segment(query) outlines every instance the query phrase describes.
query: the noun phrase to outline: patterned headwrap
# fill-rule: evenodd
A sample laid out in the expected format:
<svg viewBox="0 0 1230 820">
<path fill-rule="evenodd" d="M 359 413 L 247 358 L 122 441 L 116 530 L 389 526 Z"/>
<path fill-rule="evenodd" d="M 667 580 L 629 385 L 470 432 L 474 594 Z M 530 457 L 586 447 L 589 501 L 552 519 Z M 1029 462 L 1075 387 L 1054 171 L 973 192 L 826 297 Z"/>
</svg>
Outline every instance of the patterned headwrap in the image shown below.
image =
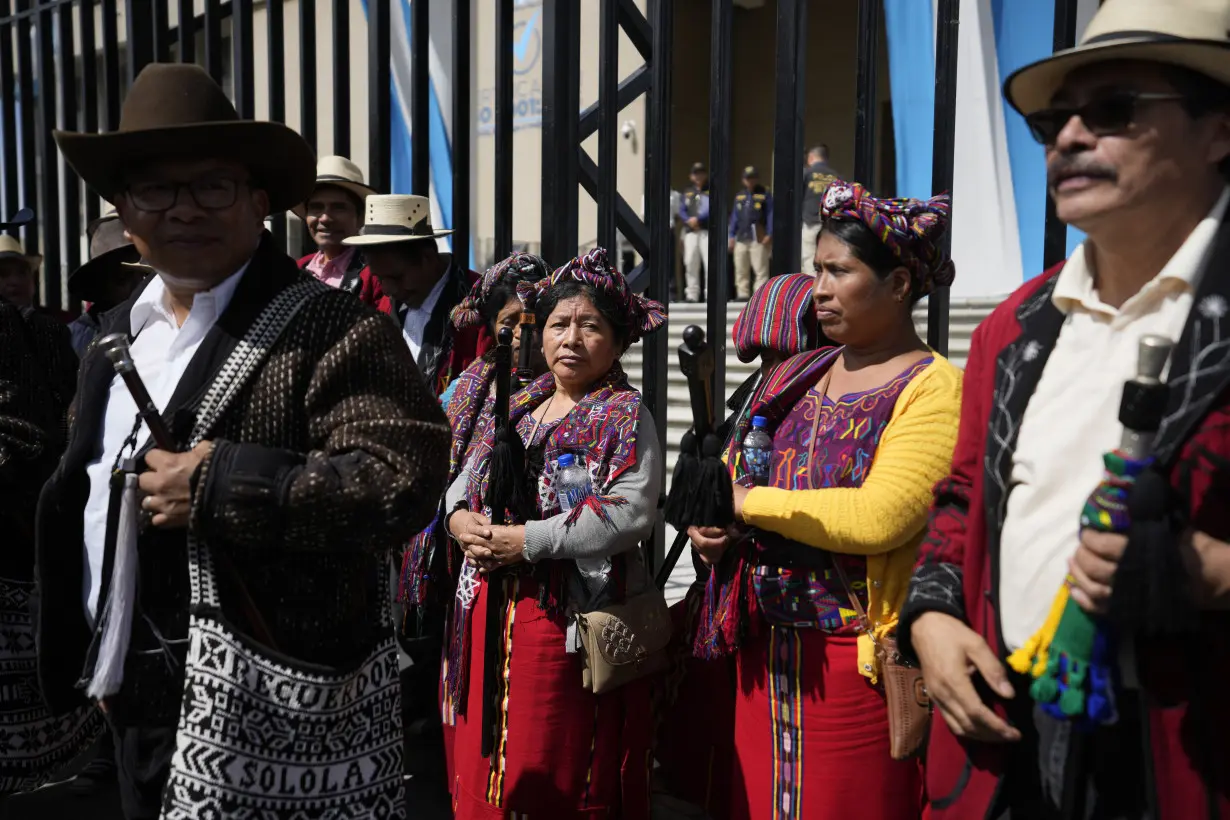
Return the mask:
<svg viewBox="0 0 1230 820">
<path fill-rule="evenodd" d="M 732 340 L 740 362 L 750 362 L 763 350 L 777 351 L 789 357 L 814 347 L 817 336 L 817 321 L 815 312 L 812 308 L 812 291 L 815 285 L 815 276 L 804 273 L 793 273 L 772 278 L 763 286 L 755 291 L 737 318 L 732 331 Z"/>
<path fill-rule="evenodd" d="M 955 269 L 951 260 L 940 248 L 938 241 L 947 229 L 951 210 L 950 199 L 946 194 L 928 200 L 906 199 L 876 199 L 860 184 L 836 180 L 827 188 L 820 211 L 824 220 L 860 221 L 870 229 L 911 273 L 915 287 L 915 296 L 928 295 L 935 287 L 950 285 L 954 279 Z"/>
<path fill-rule="evenodd" d="M 575 258 L 535 285 L 518 284 L 518 292 L 524 302 L 531 291 L 539 298 L 555 285 L 570 279 L 589 285 L 596 290 L 612 296 L 623 311 L 630 331 L 630 344 L 660 328 L 666 323 L 666 310 L 662 304 L 634 293 L 629 288 L 623 275 L 609 264 L 607 251 L 602 248 L 595 248 L 581 258 Z"/>
<path fill-rule="evenodd" d="M 483 325 L 485 321 L 482 315 L 482 308 L 493 290 L 504 283 L 518 286 L 523 283 L 534 284 L 550 275 L 550 268 L 541 257 L 526 253 L 516 252 L 488 269 L 474 284 L 469 294 L 452 310 L 450 317 L 455 329 L 460 330 Z M 518 289 L 518 295 L 525 304 L 525 298 Z"/>
</svg>

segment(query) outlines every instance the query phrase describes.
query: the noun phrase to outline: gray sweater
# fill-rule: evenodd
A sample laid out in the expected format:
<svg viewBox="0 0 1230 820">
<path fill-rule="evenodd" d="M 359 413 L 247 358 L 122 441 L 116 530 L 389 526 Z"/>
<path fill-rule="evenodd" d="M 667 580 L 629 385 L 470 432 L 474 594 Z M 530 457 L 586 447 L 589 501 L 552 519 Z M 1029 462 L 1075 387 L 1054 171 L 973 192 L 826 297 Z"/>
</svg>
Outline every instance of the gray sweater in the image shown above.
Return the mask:
<svg viewBox="0 0 1230 820">
<path fill-rule="evenodd" d="M 532 564 L 545 559 L 605 559 L 630 551 L 636 557 L 628 566 L 628 593 L 644 589 L 650 581 L 638 545 L 651 534 L 657 517 L 657 506 L 663 483 L 664 458 L 652 416 L 642 403 L 639 411 L 636 447 L 636 463 L 615 480 L 605 494 L 625 498 L 628 503 L 620 506 L 611 505 L 605 508 L 611 523 L 604 522 L 592 509 L 585 509 L 570 527 L 566 526 L 567 512 L 539 521 L 525 523 L 524 559 Z M 446 509 L 451 509 L 464 500 L 471 467 L 467 462 L 446 494 Z"/>
</svg>

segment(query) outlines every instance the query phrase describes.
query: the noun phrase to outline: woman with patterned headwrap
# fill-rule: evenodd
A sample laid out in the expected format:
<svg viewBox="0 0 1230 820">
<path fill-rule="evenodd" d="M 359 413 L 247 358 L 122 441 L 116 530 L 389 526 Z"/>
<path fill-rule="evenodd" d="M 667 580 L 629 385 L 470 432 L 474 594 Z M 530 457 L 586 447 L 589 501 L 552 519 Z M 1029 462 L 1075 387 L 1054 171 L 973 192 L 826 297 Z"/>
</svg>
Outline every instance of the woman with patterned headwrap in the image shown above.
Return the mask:
<svg viewBox="0 0 1230 820">
<path fill-rule="evenodd" d="M 492 418 L 481 419 L 463 469 L 447 493 L 447 529 L 467 556 L 457 593 L 446 685 L 458 710 L 453 795 L 456 818 L 529 817 L 559 818 L 620 817 L 629 820 L 648 817 L 650 722 L 648 678 L 596 696 L 582 687 L 582 656 L 570 650 L 568 621 L 572 613 L 617 603 L 653 586 L 638 545 L 652 531 L 662 482 L 663 456 L 652 418 L 620 368 L 619 359 L 631 343 L 665 324 L 663 306 L 633 294 L 600 248 L 563 266 L 539 284 L 536 309 L 549 371 L 512 398 L 509 421 L 526 447 L 525 487 L 532 487 L 533 512 L 524 519 L 509 509 L 512 526 L 495 526 L 485 505 L 496 435 Z M 556 485 L 559 457 L 568 454 L 588 469 L 593 492 L 569 512 L 562 512 Z M 490 727 L 484 717 L 484 690 L 489 667 L 500 693 Z M 498 639 L 488 634 L 488 606 L 498 606 Z M 496 738 L 491 755 L 483 754 L 484 736 Z"/>
<path fill-rule="evenodd" d="M 435 618 L 443 616 L 445 625 L 449 624 L 450 606 L 455 588 L 460 554 L 447 548 L 449 543 L 442 527 L 443 511 L 430 526 L 411 540 L 403 556 L 398 599 L 406 608 L 415 607 L 420 617 L 402 619 L 403 648 L 410 652 L 409 641 L 427 635 L 436 637 L 411 654 L 416 665 L 432 666 L 432 680 L 443 680 L 447 672 L 447 653 L 443 653 L 441 678 L 434 678 L 434 658 L 440 657 L 439 639 L 442 632 L 446 648 L 450 637 Z M 532 303 L 532 293 L 525 291 L 552 273 L 542 258 L 526 253 L 514 253 L 483 273 L 464 300 L 454 307 L 449 317 L 458 333 L 483 326 L 494 339 L 502 327 L 513 330 L 513 361 L 517 362 L 521 341 L 520 316 Z M 494 394 L 495 356 L 494 347 L 467 367 L 441 396 L 452 431 L 448 483 L 456 479 L 480 419 L 490 416 Z M 446 687 L 441 687 L 440 710 L 443 719 L 445 783 L 451 783 L 455 712 Z M 436 721 L 423 713 L 425 704 L 413 696 L 404 699 L 405 720 L 412 738 L 419 726 L 435 731 Z M 529 361 L 535 377 L 547 369 L 536 332 Z"/>
<path fill-rule="evenodd" d="M 957 434 L 961 372 L 918 339 L 911 307 L 935 288 L 952 282 L 953 266 L 937 242 L 948 226 L 949 200 L 877 200 L 857 184 L 834 182 L 825 194 L 813 297 L 822 332 L 841 347 L 803 353 L 775 369 L 756 392 L 750 415 L 765 416 L 774 443 L 767 486 L 754 487 L 737 446 L 728 451 L 741 530 L 733 539 L 725 531 L 691 528 L 693 545 L 714 569 L 698 620 L 695 650 L 701 657 L 737 656 L 737 673 L 731 818 L 825 820 L 855 816 L 899 820 L 919 817 L 923 798 L 919 762 L 892 760 L 887 712 L 873 640 L 893 634 L 927 516 L 933 486 L 948 470 Z M 744 420 L 733 440 L 741 441 L 750 424 Z"/>
</svg>

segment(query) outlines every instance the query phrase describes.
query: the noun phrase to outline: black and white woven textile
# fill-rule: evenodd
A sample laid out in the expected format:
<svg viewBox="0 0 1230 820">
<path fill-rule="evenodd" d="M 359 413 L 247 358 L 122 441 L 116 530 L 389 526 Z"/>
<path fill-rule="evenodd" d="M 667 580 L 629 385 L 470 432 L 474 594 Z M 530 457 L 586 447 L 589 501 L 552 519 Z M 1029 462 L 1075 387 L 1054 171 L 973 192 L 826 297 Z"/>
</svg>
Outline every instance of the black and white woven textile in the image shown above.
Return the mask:
<svg viewBox="0 0 1230 820">
<path fill-rule="evenodd" d="M 404 817 L 402 741 L 398 664 L 388 605 L 382 613 L 386 635 L 360 663 L 346 670 L 328 669 L 281 655 L 232 628 L 222 613 L 211 549 L 190 534 L 188 539 L 192 597 L 185 687 L 169 781 L 164 792 L 162 817 L 168 820 L 252 820 L 396 819 Z M 200 407 L 190 446 L 203 440 L 225 408 L 260 365 L 270 347 L 297 310 L 323 286 L 313 280 L 286 289 L 269 305 L 220 371 Z"/>
<path fill-rule="evenodd" d="M 45 705 L 38 686 L 34 629 L 30 606 L 33 582 L 0 577 L 0 796 L 35 788 L 43 784 L 61 768 L 89 748 L 103 730 L 102 714 L 92 705 L 86 705 L 62 715 L 52 715 Z"/>
</svg>

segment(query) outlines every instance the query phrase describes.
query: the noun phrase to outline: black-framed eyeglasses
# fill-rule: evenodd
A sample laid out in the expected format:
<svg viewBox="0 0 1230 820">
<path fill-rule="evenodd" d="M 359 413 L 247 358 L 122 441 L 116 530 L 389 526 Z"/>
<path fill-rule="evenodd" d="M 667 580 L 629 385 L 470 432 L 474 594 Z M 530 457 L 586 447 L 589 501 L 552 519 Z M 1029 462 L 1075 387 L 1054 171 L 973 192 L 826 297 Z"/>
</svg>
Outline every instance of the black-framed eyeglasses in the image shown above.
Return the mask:
<svg viewBox="0 0 1230 820">
<path fill-rule="evenodd" d="M 1174 93 L 1126 92 L 1104 95 L 1079 106 L 1058 106 L 1037 111 L 1024 117 L 1033 137 L 1042 145 L 1054 145 L 1061 131 L 1073 117 L 1079 117 L 1087 129 L 1098 136 L 1110 136 L 1124 133 L 1133 123 L 1139 103 L 1183 100 L 1185 95 Z"/>
<path fill-rule="evenodd" d="M 126 191 L 133 206 L 142 211 L 153 213 L 164 212 L 174 207 L 182 190 L 186 188 L 196 205 L 205 210 L 224 210 L 236 204 L 239 189 L 247 182 L 224 177 L 209 177 L 186 182 L 152 182 L 131 184 Z"/>
</svg>

